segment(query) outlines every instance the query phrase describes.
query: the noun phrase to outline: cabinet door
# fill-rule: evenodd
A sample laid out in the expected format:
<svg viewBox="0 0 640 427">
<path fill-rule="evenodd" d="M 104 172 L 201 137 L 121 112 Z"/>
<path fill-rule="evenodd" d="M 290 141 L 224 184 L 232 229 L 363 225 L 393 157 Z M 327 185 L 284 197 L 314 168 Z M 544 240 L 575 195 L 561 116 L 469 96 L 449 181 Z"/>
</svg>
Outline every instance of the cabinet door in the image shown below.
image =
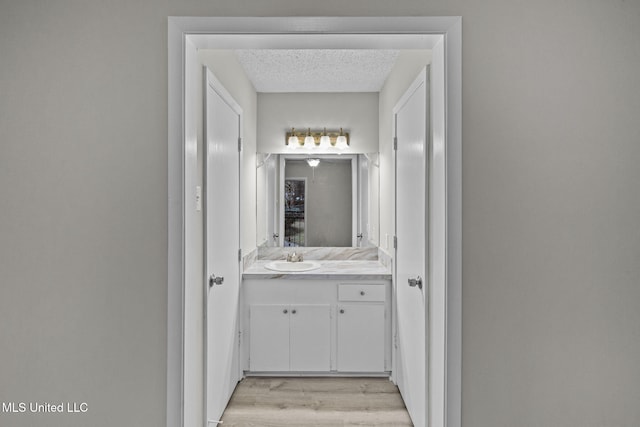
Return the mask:
<svg viewBox="0 0 640 427">
<path fill-rule="evenodd" d="M 289 371 L 289 306 L 285 305 L 260 305 L 256 304 L 250 306 L 250 356 L 249 365 L 251 371 Z"/>
<path fill-rule="evenodd" d="M 331 355 L 331 305 L 290 305 L 290 371 L 329 371 Z"/>
<path fill-rule="evenodd" d="M 337 318 L 337 370 L 343 372 L 384 372 L 385 343 L 385 309 L 383 304 L 339 304 Z"/>
</svg>

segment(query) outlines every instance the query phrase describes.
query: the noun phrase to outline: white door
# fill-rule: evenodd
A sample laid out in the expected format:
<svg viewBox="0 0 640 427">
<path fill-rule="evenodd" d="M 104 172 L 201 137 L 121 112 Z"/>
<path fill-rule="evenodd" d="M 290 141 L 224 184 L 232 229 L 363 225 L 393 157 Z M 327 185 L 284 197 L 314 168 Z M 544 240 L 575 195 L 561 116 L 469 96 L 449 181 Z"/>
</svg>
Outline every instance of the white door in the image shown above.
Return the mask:
<svg viewBox="0 0 640 427">
<path fill-rule="evenodd" d="M 428 342 L 426 337 L 427 305 L 426 297 L 427 291 L 426 277 L 427 243 L 427 173 L 426 169 L 428 153 L 428 93 L 427 70 L 424 69 L 394 108 L 395 119 L 396 147 L 396 234 L 397 238 L 396 261 L 396 284 L 397 335 L 396 368 L 394 375 L 410 415 L 416 427 L 426 426 L 427 412 L 426 346 Z"/>
<path fill-rule="evenodd" d="M 205 285 L 206 321 L 206 417 L 212 426 L 219 420 L 240 377 L 238 336 L 240 267 L 239 258 L 240 241 L 239 208 L 240 169 L 239 142 L 241 123 L 241 110 L 209 70 L 205 69 L 206 76 L 205 83 L 205 175 L 206 199 L 205 222 Z"/>
</svg>

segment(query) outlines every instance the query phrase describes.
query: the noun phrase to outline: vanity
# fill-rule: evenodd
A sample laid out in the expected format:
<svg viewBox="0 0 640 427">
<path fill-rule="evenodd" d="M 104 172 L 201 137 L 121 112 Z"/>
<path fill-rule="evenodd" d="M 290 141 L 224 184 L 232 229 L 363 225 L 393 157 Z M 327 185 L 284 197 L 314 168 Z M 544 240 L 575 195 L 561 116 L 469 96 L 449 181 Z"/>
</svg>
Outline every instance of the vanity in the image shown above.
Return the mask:
<svg viewBox="0 0 640 427">
<path fill-rule="evenodd" d="M 392 312 L 391 259 L 378 249 L 379 189 L 378 153 L 362 154 L 312 154 L 286 153 L 266 153 L 257 155 L 257 196 L 256 253 L 245 258 L 241 291 L 241 367 L 246 375 L 388 376 L 391 370 Z"/>
<path fill-rule="evenodd" d="M 362 259 L 314 259 L 314 269 L 296 272 L 292 262 L 292 271 L 275 271 L 266 267 L 273 264 L 274 259 L 256 259 L 244 270 L 242 292 L 242 319 L 244 334 L 242 341 L 243 369 L 247 375 L 388 375 L 391 367 L 391 268 L 377 258 L 377 248 L 369 248 L 360 252 L 376 252 L 375 256 Z M 352 253 L 358 248 L 344 248 Z"/>
</svg>

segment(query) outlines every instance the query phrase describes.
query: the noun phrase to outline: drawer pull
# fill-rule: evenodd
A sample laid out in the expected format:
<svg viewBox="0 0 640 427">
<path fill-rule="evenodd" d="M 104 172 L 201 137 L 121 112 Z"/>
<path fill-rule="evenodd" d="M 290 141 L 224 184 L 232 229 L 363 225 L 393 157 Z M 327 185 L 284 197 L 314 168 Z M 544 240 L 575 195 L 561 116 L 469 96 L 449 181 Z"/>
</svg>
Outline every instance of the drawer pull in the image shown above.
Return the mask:
<svg viewBox="0 0 640 427">
<path fill-rule="evenodd" d="M 384 302 L 386 299 L 386 286 L 382 284 L 340 284 L 338 288 L 338 301 L 352 301 L 363 302 L 367 301 L 372 302 Z"/>
<path fill-rule="evenodd" d="M 294 310 L 296 309 L 292 310 L 292 314 L 296 314 L 296 310 Z"/>
<path fill-rule="evenodd" d="M 287 314 L 288 312 L 287 308 L 286 310 L 285 308 L 283 311 L 284 314 Z"/>
<path fill-rule="evenodd" d="M 344 314 L 345 310 L 344 309 L 340 309 L 340 313 L 343 314 Z"/>
</svg>

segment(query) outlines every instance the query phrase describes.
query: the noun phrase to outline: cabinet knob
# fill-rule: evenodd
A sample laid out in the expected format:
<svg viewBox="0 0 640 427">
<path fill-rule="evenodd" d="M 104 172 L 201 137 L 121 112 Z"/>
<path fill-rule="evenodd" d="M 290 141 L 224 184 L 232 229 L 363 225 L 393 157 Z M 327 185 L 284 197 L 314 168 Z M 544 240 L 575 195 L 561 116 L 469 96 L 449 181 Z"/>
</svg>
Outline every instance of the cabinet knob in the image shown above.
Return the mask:
<svg viewBox="0 0 640 427">
<path fill-rule="evenodd" d="M 343 314 L 344 314 L 345 310 L 344 309 L 340 309 L 340 313 Z"/>
<path fill-rule="evenodd" d="M 283 311 L 284 314 L 287 314 L 288 312 L 287 308 L 286 310 L 285 308 Z"/>
<path fill-rule="evenodd" d="M 292 310 L 292 314 L 296 314 L 296 310 L 294 310 L 296 309 Z"/>
<path fill-rule="evenodd" d="M 363 296 L 365 295 L 365 291 L 360 291 L 360 295 Z"/>
</svg>

